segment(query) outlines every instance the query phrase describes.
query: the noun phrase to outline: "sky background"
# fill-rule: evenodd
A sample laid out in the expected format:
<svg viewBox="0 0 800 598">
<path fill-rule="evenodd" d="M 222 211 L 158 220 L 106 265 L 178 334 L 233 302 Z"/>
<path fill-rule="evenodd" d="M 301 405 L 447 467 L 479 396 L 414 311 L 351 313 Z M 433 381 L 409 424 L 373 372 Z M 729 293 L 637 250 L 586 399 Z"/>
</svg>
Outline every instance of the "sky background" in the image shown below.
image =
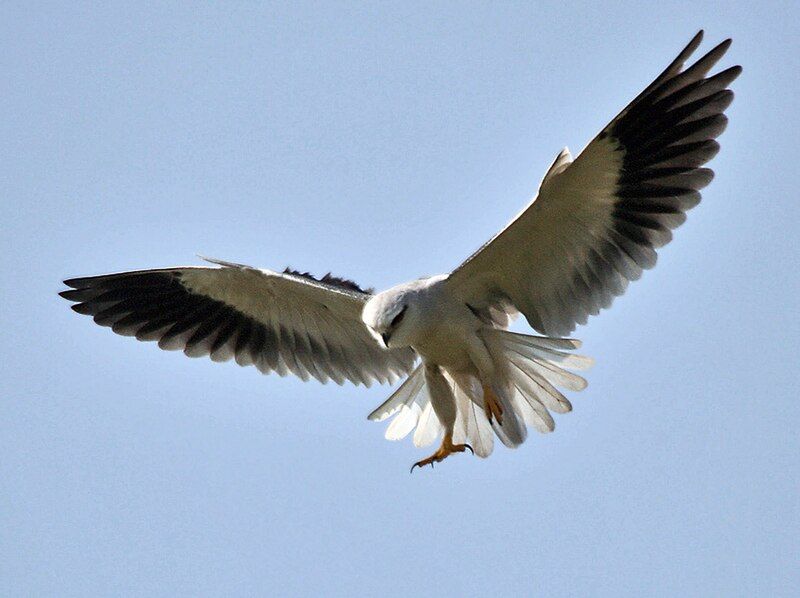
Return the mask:
<svg viewBox="0 0 800 598">
<path fill-rule="evenodd" d="M 800 46 L 800 5 L 795 2 L 673 3 L 399 3 L 395 4 L 1 3 L 0 17 L 0 254 L 3 258 L 0 369 L 0 595 L 20 595 L 418 595 L 797 596 L 800 592 L 800 402 L 797 397 L 800 177 L 797 161 Z M 572 395 L 575 411 L 558 417 L 554 435 L 533 435 L 515 452 L 498 446 L 488 461 L 457 455 L 433 470 L 407 472 L 429 450 L 383 440 L 384 426 L 365 419 L 390 389 L 324 386 L 195 359 L 116 336 L 71 311 L 57 295 L 63 278 L 139 268 L 197 264 L 196 253 L 277 269 L 288 265 L 320 274 L 330 271 L 380 289 L 418 276 L 449 271 L 507 222 L 532 197 L 545 170 L 565 144 L 575 153 L 664 67 L 701 26 L 707 30 L 705 49 L 731 35 L 735 42 L 721 66 L 744 65 L 720 154 L 712 164 L 718 176 L 658 263 L 612 307 L 575 332 L 596 361 L 587 391 Z"/>
</svg>

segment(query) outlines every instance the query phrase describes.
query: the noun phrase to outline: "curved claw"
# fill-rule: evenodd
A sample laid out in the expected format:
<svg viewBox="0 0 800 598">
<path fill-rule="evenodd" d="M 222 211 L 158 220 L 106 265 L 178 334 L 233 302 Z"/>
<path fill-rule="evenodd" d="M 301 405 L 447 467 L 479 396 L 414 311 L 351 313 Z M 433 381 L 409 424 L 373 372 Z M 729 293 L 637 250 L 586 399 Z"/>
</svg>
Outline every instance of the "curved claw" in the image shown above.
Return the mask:
<svg viewBox="0 0 800 598">
<path fill-rule="evenodd" d="M 475 454 L 473 448 L 467 443 L 455 445 L 452 442 L 452 434 L 447 433 L 443 439 L 442 446 L 434 454 L 427 458 L 413 464 L 410 470 L 412 474 L 415 467 L 422 467 L 429 464 L 433 470 L 435 462 L 440 462 L 455 452 L 464 452 L 468 448 L 473 455 Z"/>
<path fill-rule="evenodd" d="M 410 470 L 410 474 L 414 472 L 413 471 L 415 467 L 419 467 L 421 468 L 425 465 L 430 464 L 430 465 L 433 470 L 434 466 L 434 462 L 432 461 L 429 463 L 424 463 L 420 461 L 413 464 Z"/>
</svg>

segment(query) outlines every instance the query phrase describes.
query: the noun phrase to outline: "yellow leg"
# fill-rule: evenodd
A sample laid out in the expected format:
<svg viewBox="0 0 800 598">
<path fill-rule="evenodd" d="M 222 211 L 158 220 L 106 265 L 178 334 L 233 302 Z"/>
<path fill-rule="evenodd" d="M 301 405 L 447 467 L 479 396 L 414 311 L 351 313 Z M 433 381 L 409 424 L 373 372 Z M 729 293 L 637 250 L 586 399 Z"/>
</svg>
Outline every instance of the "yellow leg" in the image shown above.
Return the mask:
<svg viewBox="0 0 800 598">
<path fill-rule="evenodd" d="M 493 416 L 501 426 L 502 424 L 502 419 L 503 409 L 499 399 L 491 388 L 487 385 L 483 385 L 483 393 L 485 412 L 488 420 L 491 424 Z"/>
<path fill-rule="evenodd" d="M 413 472 L 414 467 L 422 467 L 426 465 L 431 465 L 433 468 L 434 463 L 442 461 L 451 454 L 457 452 L 463 452 L 467 449 L 474 454 L 472 447 L 468 444 L 452 444 L 452 434 L 446 433 L 444 436 L 441 446 L 434 454 L 427 458 L 417 462 L 411 467 L 411 472 Z"/>
</svg>

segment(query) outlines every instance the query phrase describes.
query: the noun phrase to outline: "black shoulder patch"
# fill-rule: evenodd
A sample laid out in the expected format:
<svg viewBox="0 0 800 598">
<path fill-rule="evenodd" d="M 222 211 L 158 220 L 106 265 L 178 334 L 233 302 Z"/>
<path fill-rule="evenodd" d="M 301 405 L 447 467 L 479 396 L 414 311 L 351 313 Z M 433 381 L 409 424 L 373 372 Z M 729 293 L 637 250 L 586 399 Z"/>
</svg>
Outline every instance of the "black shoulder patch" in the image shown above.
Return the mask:
<svg viewBox="0 0 800 598">
<path fill-rule="evenodd" d="M 322 278 L 318 278 L 308 272 L 302 272 L 288 267 L 283 270 L 283 274 L 289 274 L 302 277 L 307 279 L 343 289 L 370 295 L 374 293 L 374 289 L 370 287 L 365 289 L 352 280 L 347 279 L 336 276 L 329 273 L 325 274 Z"/>
</svg>

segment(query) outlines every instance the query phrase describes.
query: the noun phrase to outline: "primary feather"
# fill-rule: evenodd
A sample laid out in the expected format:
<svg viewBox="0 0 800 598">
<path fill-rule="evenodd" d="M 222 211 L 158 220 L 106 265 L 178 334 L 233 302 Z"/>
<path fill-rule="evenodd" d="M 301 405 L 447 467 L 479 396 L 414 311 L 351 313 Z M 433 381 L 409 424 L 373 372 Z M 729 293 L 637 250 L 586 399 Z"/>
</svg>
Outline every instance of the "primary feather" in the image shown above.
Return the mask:
<svg viewBox="0 0 800 598">
<path fill-rule="evenodd" d="M 658 248 L 668 243 L 714 174 L 704 166 L 720 149 L 716 140 L 728 123 L 724 113 L 734 97 L 728 87 L 742 70 L 736 66 L 708 75 L 731 45 L 727 39 L 684 69 L 702 39 L 701 31 L 651 84 L 626 107 L 575 158 L 564 148 L 543 177 L 537 198 L 505 228 L 451 273 L 407 282 L 376 295 L 352 281 L 329 274 L 319 278 L 292 268 L 279 273 L 214 259 L 215 267 L 177 267 L 70 279 L 62 296 L 74 302 L 73 309 L 120 334 L 157 342 L 162 349 L 183 351 L 189 356 L 256 366 L 261 372 L 360 384 L 392 382 L 404 375 L 409 377 L 368 418 L 376 422 L 391 419 L 385 437 L 394 441 L 412 433 L 415 445 L 424 446 L 443 436 L 440 450 L 418 464 L 431 464 L 468 447 L 480 458 L 492 453 L 495 435 L 513 449 L 525 440 L 528 426 L 546 434 L 556 427 L 551 413 L 568 413 L 573 407 L 561 390 L 584 390 L 586 379 L 568 370 L 584 370 L 593 364 L 590 358 L 570 353 L 580 342 L 562 337 L 607 306 L 656 261 Z M 519 311 L 542 336 L 521 335 L 504 330 Z"/>
<path fill-rule="evenodd" d="M 409 348 L 386 351 L 377 345 L 361 322 L 360 313 L 369 295 L 351 283 L 329 277 L 318 281 L 307 274 L 279 273 L 221 261 L 220 267 L 188 267 L 138 271 L 71 279 L 64 282 L 74 289 L 60 293 L 64 298 L 78 302 L 72 308 L 80 314 L 91 315 L 98 324 L 111 327 L 114 332 L 146 341 L 157 341 L 160 349 L 181 350 L 191 357 L 209 356 L 216 361 L 235 359 L 240 366 L 253 365 L 263 372 L 292 373 L 304 380 L 313 377 L 322 382 L 333 380 L 340 384 L 345 380 L 369 386 L 373 381 L 391 382 L 410 371 L 415 360 L 415 353 Z"/>
<path fill-rule="evenodd" d="M 544 176 L 537 198 L 515 220 L 449 276 L 452 292 L 477 309 L 503 300 L 523 313 L 532 327 L 544 334 L 558 336 L 569 334 L 578 324 L 612 304 L 613 298 L 623 293 L 628 283 L 656 264 L 656 249 L 671 241 L 672 230 L 684 222 L 686 212 L 700 202 L 700 190 L 712 180 L 713 171 L 701 167 L 720 149 L 715 139 L 724 130 L 727 120 L 723 113 L 734 97 L 727 87 L 741 72 L 741 67 L 734 66 L 711 77 L 705 77 L 730 46 L 730 39 L 721 43 L 684 71 L 682 67 L 703 39 L 701 31 L 662 73 L 591 141 L 573 162 L 565 149 Z"/>
</svg>

